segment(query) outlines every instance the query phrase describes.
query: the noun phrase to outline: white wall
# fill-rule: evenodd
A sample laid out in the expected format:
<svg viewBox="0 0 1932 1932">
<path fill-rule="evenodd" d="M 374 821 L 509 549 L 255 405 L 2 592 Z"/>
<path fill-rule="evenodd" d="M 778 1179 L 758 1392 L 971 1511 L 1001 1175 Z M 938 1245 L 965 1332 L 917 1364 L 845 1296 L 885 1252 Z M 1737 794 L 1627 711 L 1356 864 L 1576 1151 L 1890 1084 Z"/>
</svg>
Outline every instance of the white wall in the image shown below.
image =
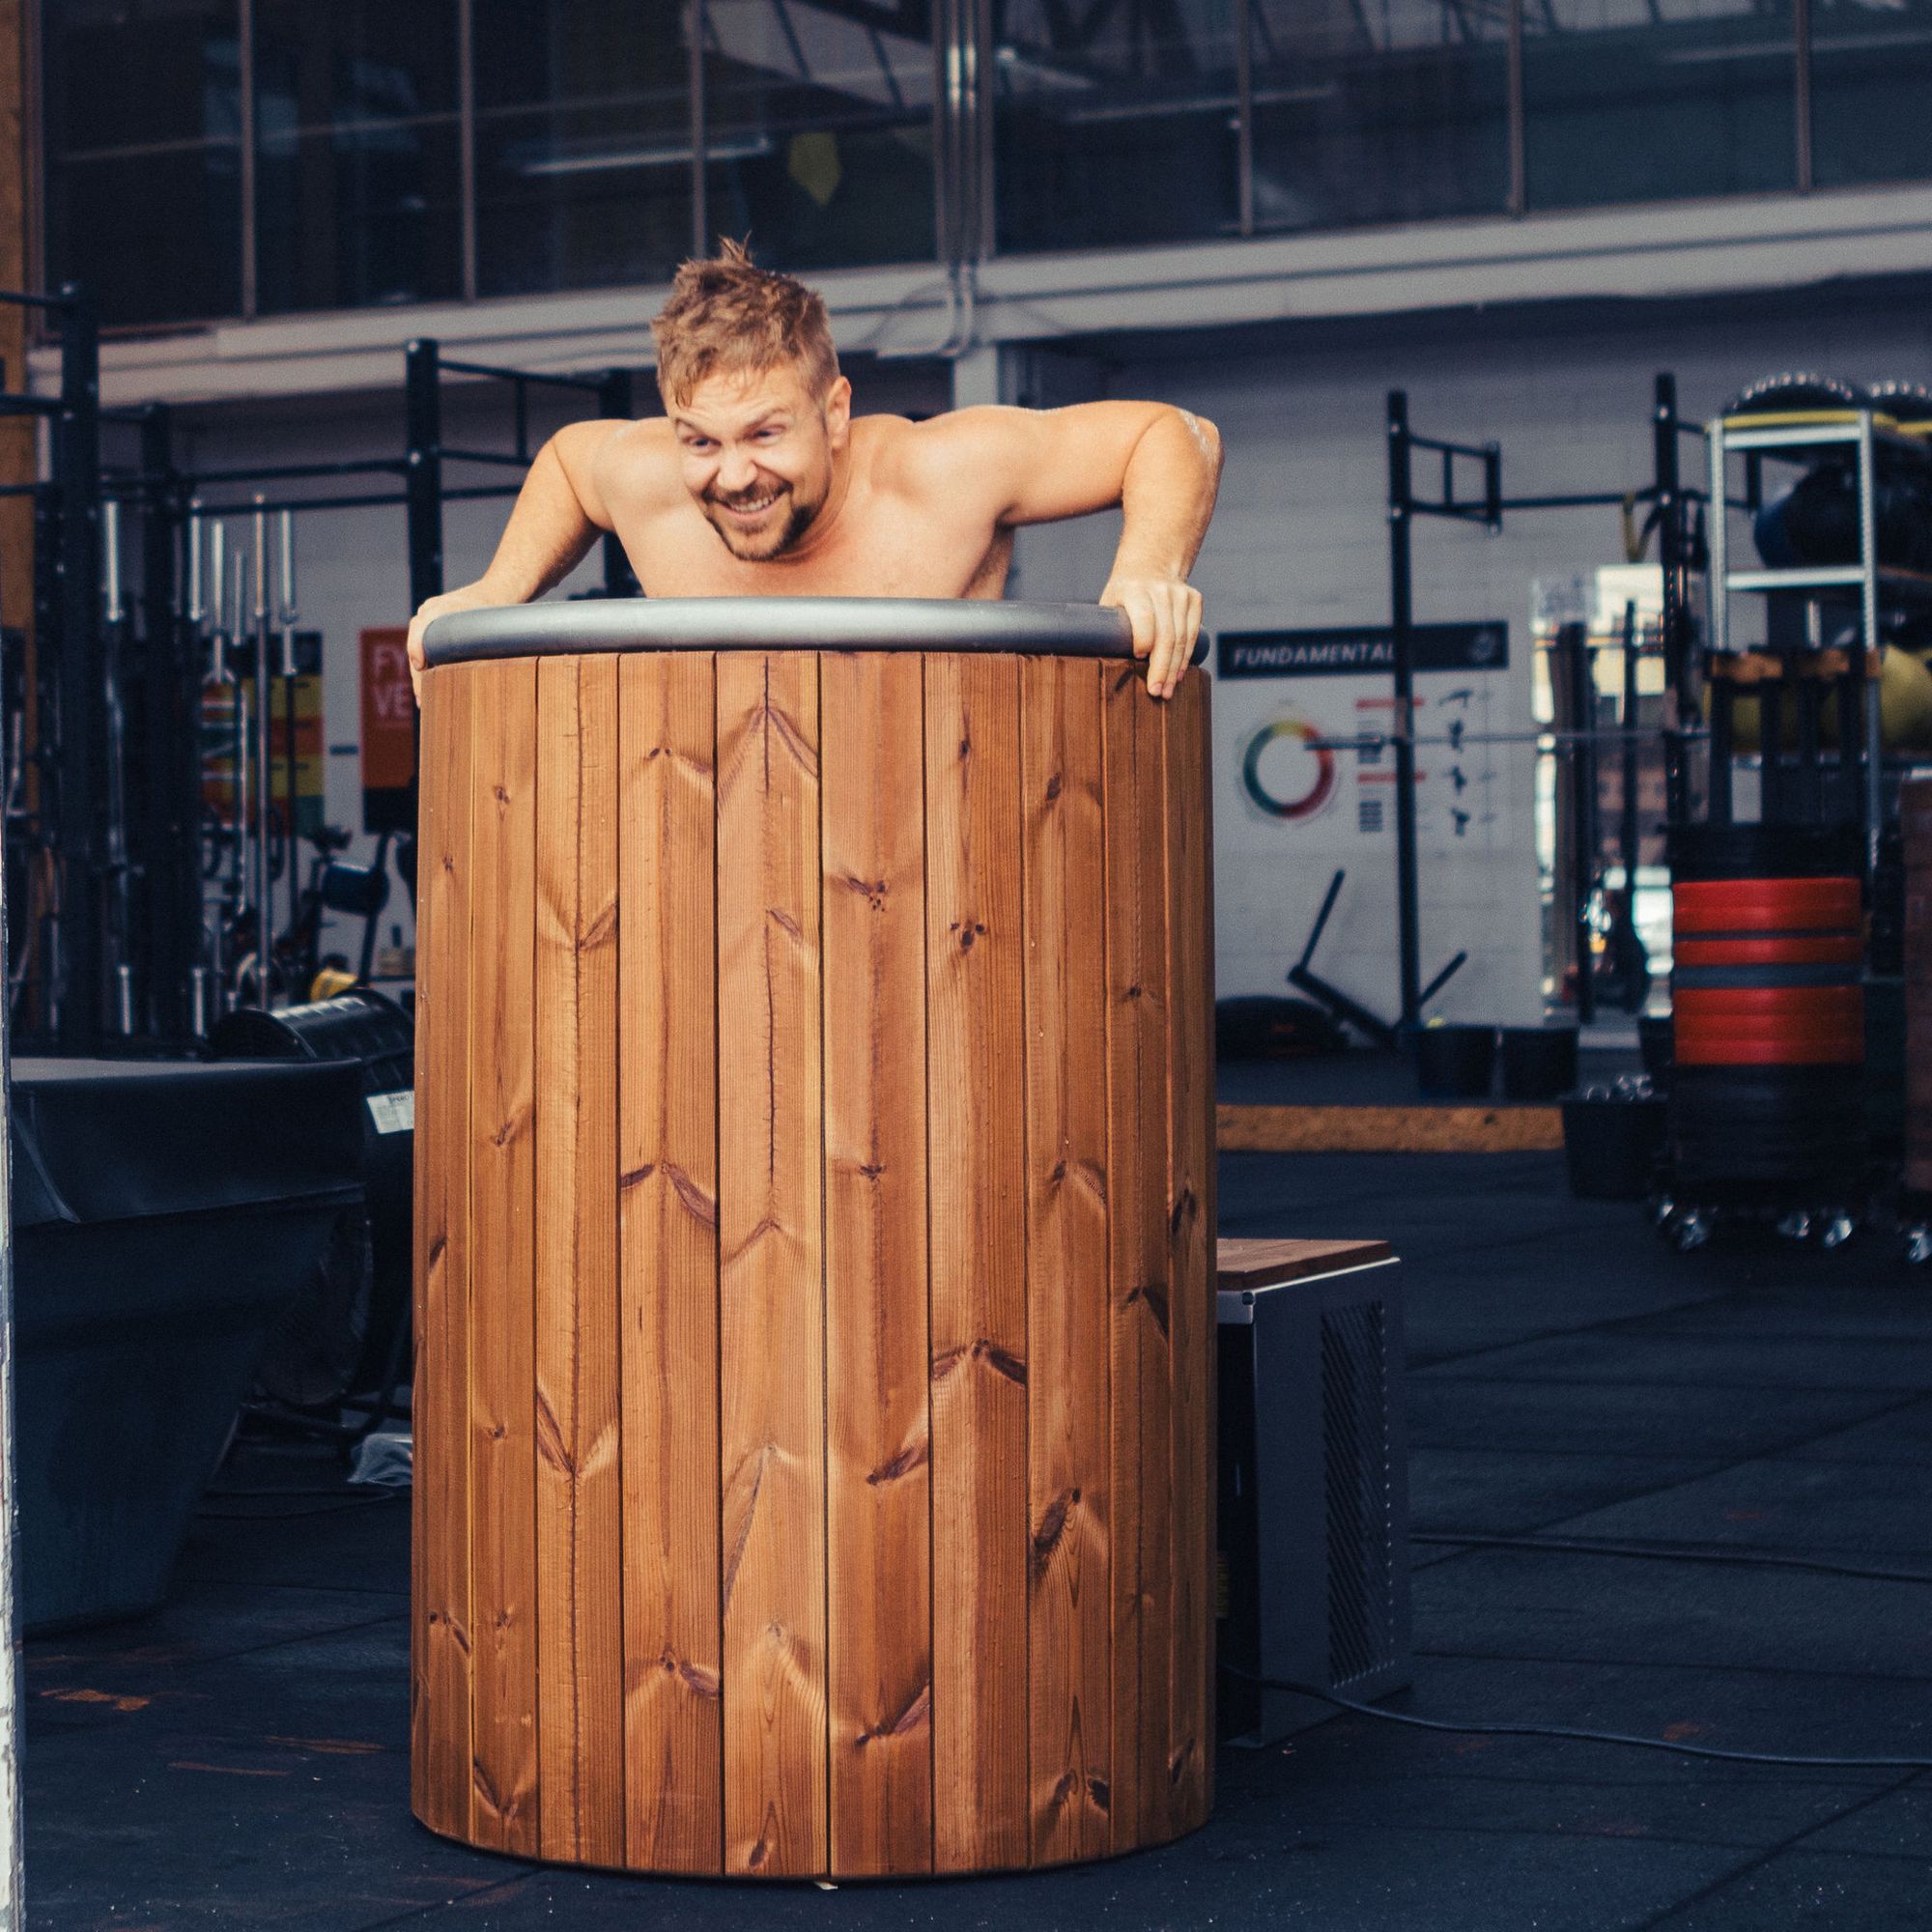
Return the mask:
<svg viewBox="0 0 1932 1932">
<path fill-rule="evenodd" d="M 1748 381 L 1785 368 L 1932 381 L 1932 313 L 1916 285 L 1864 285 L 1785 298 L 1752 297 L 1685 305 L 1615 303 L 1554 312 L 1524 308 L 1375 322 L 1270 325 L 1255 331 L 1084 341 L 1016 364 L 1009 381 L 1045 403 L 1092 393 L 1158 397 L 1200 411 L 1220 424 L 1228 455 L 1222 500 L 1197 572 L 1210 631 L 1387 621 L 1384 394 L 1406 386 L 1416 430 L 1456 440 L 1503 443 L 1505 490 L 1517 494 L 1641 487 L 1651 476 L 1650 386 L 1658 369 L 1675 370 L 1685 415 L 1701 420 Z M 1425 523 L 1417 530 L 1416 614 L 1420 620 L 1506 616 L 1519 661 L 1526 661 L 1531 582 L 1621 560 L 1621 533 L 1614 510 L 1516 516 L 1498 539 L 1463 526 Z M 384 510 L 327 513 L 302 520 L 300 596 L 304 620 L 327 635 L 327 741 L 352 747 L 357 732 L 355 632 L 408 616 L 402 513 Z M 401 400 L 394 394 L 184 412 L 184 459 L 192 467 L 399 450 Z M 1018 544 L 1014 595 L 1091 600 L 1105 583 L 1118 518 L 1027 532 Z M 947 388 L 931 364 L 876 363 L 854 366 L 860 407 L 924 412 L 944 406 Z M 1223 960 L 1223 992 L 1273 990 L 1326 881 L 1326 869 L 1284 892 L 1282 959 Z M 446 581 L 461 583 L 486 564 L 507 506 L 451 504 L 446 525 Z M 1383 981 L 1352 987 L 1384 1009 L 1392 1003 L 1393 908 L 1365 907 L 1351 948 L 1384 962 Z M 508 412 L 453 394 L 447 404 L 446 440 L 500 440 Z M 336 823 L 359 825 L 356 760 L 345 752 L 330 757 L 327 813 Z M 1482 1003 L 1473 980 L 1445 1010 Z M 1216 880 L 1224 903 L 1243 884 L 1224 871 Z M 1687 475 L 1702 475 L 1696 445 L 1686 443 Z M 1424 934 L 1425 972 L 1438 951 Z"/>
<path fill-rule="evenodd" d="M 1244 349 L 1238 332 L 1104 348 L 1099 392 L 1168 400 L 1216 420 L 1227 451 L 1221 499 L 1196 571 L 1210 632 L 1388 622 L 1385 397 L 1391 386 L 1406 388 L 1414 430 L 1454 441 L 1502 443 L 1505 493 L 1526 495 L 1642 488 L 1652 476 L 1651 386 L 1658 370 L 1675 371 L 1683 415 L 1701 422 L 1748 382 L 1782 370 L 1813 370 L 1868 382 L 1889 377 L 1932 383 L 1932 309 L 1919 298 L 1865 288 L 1683 307 L 1604 303 L 1594 313 L 1510 311 L 1272 330 Z M 1527 667 L 1531 582 L 1622 561 L 1622 530 L 1615 509 L 1515 515 L 1494 539 L 1473 527 L 1419 519 L 1415 538 L 1415 614 L 1419 621 L 1507 617 L 1515 666 Z M 1239 944 L 1229 912 L 1259 889 L 1223 841 L 1217 859 L 1217 904 L 1224 914 L 1218 988 L 1223 994 L 1277 991 L 1334 868 L 1326 857 L 1304 877 L 1281 882 L 1281 953 L 1270 957 Z M 1117 519 L 1026 532 L 1018 546 L 1017 593 L 1034 598 L 1093 598 L 1105 582 Z M 1343 953 L 1377 965 L 1344 986 L 1384 1012 L 1395 1007 L 1394 904 L 1351 904 L 1351 889 L 1324 940 L 1318 971 Z M 1508 975 L 1512 990 L 1487 984 L 1468 971 L 1435 1009 L 1448 1016 L 1516 1019 L 1522 975 Z M 1423 971 L 1426 978 L 1451 948 L 1432 939 L 1425 913 Z M 1702 483 L 1701 446 L 1685 439 L 1685 479 Z M 1417 457 L 1417 486 L 1432 489 L 1436 478 Z M 1535 875 L 1525 863 L 1519 890 L 1533 899 Z M 1511 924 L 1520 936 L 1537 930 L 1528 916 Z"/>
</svg>

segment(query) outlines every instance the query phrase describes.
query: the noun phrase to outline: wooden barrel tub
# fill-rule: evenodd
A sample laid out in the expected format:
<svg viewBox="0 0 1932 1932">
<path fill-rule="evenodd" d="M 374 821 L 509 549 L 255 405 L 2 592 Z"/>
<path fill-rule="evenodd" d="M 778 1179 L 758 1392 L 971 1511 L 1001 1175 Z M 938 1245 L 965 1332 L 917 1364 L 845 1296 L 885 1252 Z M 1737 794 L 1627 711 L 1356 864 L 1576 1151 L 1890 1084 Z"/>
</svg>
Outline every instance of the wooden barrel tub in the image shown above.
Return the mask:
<svg viewBox="0 0 1932 1932">
<path fill-rule="evenodd" d="M 1086 607 L 764 599 L 533 607 L 445 618 L 430 629 L 424 690 L 417 1020 L 412 1809 L 435 1832 L 531 1859 L 642 1871 L 787 1878 L 976 1872 L 1093 1859 L 1172 1839 L 1203 1823 L 1212 1800 L 1213 1311 L 1212 1013 L 1206 674 L 1190 668 L 1171 701 L 1151 699 L 1116 613 Z"/>
</svg>

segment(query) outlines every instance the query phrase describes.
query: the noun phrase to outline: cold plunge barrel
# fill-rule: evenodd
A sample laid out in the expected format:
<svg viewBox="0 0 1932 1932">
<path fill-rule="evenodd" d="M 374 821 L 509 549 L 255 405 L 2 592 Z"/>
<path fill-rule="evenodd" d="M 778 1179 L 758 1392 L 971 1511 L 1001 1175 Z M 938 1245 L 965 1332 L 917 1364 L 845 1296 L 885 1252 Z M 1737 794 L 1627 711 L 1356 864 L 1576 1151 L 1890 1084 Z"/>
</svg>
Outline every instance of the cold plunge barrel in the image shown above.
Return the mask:
<svg viewBox="0 0 1932 1932">
<path fill-rule="evenodd" d="M 1202 1823 L 1211 1801 L 1213 1191 L 1206 677 L 1190 670 L 1171 702 L 1151 700 L 1115 614 L 1088 608 L 775 599 L 557 606 L 474 614 L 431 628 L 425 696 L 418 1020 L 418 1326 L 412 1788 L 416 1815 L 450 1836 L 556 1861 L 732 1876 L 903 1875 L 1051 1864 L 1159 1843 Z"/>
<path fill-rule="evenodd" d="M 1831 1191 L 1856 1183 L 1865 1153 L 1862 901 L 1855 829 L 1747 825 L 1680 827 L 1672 833 L 1674 1066 L 1670 1095 L 1671 1139 L 1677 1187 L 1684 1192 L 1766 1197 Z"/>
</svg>

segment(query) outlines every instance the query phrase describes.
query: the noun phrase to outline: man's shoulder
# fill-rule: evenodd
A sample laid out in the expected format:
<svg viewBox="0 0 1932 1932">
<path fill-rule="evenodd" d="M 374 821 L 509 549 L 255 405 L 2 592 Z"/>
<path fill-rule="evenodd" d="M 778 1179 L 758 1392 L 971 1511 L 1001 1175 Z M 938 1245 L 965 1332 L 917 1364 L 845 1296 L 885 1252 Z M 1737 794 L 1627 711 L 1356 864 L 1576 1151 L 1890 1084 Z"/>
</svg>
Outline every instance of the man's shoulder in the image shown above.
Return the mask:
<svg viewBox="0 0 1932 1932">
<path fill-rule="evenodd" d="M 675 436 L 669 420 L 663 417 L 649 417 L 609 425 L 585 425 L 605 430 L 595 452 L 598 479 L 607 499 L 613 497 L 634 504 L 680 500 L 683 495 Z"/>
<path fill-rule="evenodd" d="M 884 486 L 919 495 L 960 489 L 983 473 L 985 464 L 1002 440 L 1012 436 L 1013 418 L 1029 412 L 1000 408 L 970 407 L 917 419 L 900 416 L 867 416 L 854 419 L 855 437 L 865 429 L 871 438 L 870 467 L 875 479 Z"/>
</svg>

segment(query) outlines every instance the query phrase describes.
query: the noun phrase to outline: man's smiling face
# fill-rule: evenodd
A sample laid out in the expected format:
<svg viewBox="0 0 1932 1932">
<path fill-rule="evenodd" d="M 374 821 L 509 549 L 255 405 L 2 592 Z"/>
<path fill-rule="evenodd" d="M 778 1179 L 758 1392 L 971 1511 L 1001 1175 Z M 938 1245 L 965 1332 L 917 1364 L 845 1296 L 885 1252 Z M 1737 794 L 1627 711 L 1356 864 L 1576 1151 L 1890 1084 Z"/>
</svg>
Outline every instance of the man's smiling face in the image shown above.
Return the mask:
<svg viewBox="0 0 1932 1932">
<path fill-rule="evenodd" d="M 788 363 L 762 370 L 723 372 L 708 378 L 671 413 L 687 490 L 732 554 L 743 561 L 763 562 L 780 558 L 801 541 L 830 496 L 837 458 L 846 445 L 850 415 L 850 386 L 841 376 L 822 397 L 814 397 L 805 384 L 799 365 Z"/>
</svg>

